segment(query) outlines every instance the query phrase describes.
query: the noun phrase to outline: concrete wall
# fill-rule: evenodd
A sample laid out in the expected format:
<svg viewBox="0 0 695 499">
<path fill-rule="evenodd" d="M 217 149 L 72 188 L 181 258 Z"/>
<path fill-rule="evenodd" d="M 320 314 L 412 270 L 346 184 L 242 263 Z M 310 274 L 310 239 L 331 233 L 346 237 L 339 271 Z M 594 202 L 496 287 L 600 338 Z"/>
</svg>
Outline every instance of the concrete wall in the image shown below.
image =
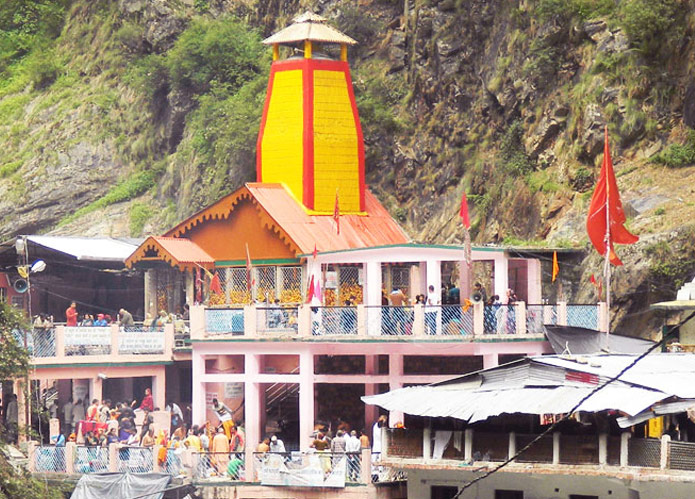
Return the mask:
<svg viewBox="0 0 695 499">
<path fill-rule="evenodd" d="M 271 487 L 255 485 L 235 485 L 213 484 L 207 485 L 195 484 L 204 499 L 225 499 L 229 498 L 242 499 L 294 499 L 298 498 L 307 499 L 404 499 L 408 497 L 405 483 L 376 486 L 372 484 L 367 485 L 349 486 L 342 489 Z M 418 499 L 425 499 L 424 495 Z"/>
</svg>

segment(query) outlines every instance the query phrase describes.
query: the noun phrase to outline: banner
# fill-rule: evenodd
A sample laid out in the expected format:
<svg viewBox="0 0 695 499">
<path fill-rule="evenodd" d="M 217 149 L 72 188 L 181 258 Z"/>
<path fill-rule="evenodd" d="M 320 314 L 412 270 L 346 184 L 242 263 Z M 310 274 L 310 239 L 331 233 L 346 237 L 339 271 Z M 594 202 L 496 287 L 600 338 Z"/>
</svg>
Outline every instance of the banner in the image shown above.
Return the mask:
<svg viewBox="0 0 695 499">
<path fill-rule="evenodd" d="M 164 353 L 165 343 L 164 332 L 135 332 L 119 331 L 119 354 L 155 354 Z"/>
<path fill-rule="evenodd" d="M 285 461 L 285 455 L 269 453 L 263 456 L 263 461 L 260 473 L 261 485 L 300 487 L 318 487 L 345 488 L 346 466 L 346 456 L 320 452 L 306 454 L 293 454 L 289 460 Z"/>
<path fill-rule="evenodd" d="M 91 346 L 93 345 L 106 346 L 111 345 L 111 329 L 108 327 L 66 327 L 64 330 L 64 346 Z"/>
</svg>

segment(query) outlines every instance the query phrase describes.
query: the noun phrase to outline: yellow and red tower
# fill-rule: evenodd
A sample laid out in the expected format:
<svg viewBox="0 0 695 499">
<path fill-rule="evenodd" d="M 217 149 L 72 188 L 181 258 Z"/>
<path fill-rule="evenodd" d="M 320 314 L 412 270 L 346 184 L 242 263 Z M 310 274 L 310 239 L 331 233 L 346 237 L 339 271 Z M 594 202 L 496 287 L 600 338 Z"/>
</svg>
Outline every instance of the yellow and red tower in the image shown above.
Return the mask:
<svg viewBox="0 0 695 499">
<path fill-rule="evenodd" d="M 308 12 L 292 20 L 292 24 L 262 42 L 273 47 L 273 59 L 265 104 L 257 144 L 257 180 L 264 183 L 283 183 L 297 200 L 313 213 L 333 213 L 336 194 L 339 190 L 341 213 L 364 213 L 364 143 L 347 58 L 347 46 L 356 44 L 355 40 L 328 25 L 323 17 Z M 322 48 L 327 48 L 337 44 L 340 48 L 339 61 L 319 52 Z M 280 60 L 280 45 L 292 47 L 295 55 Z"/>
</svg>

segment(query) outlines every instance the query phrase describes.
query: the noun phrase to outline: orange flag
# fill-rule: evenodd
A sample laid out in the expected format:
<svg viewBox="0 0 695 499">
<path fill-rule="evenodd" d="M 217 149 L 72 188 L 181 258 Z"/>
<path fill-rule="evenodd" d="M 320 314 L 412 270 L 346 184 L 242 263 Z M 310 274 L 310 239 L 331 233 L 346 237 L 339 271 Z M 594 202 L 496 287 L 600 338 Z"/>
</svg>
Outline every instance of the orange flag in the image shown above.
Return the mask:
<svg viewBox="0 0 695 499">
<path fill-rule="evenodd" d="M 608 144 L 608 132 L 606 126 L 605 133 L 604 156 L 600 176 L 591 200 L 586 226 L 589 237 L 596 250 L 602 255 L 606 255 L 606 234 L 608 234 L 608 246 L 610 262 L 614 265 L 623 265 L 615 253 L 613 247 L 613 243 L 624 244 L 631 244 L 637 242 L 639 238 L 628 231 L 624 225 L 626 220 L 619 194 Z M 610 225 L 607 229 L 606 208 L 608 210 Z"/>
<path fill-rule="evenodd" d="M 552 282 L 556 282 L 555 281 L 559 272 L 559 266 L 557 257 L 557 253 L 555 250 L 553 253 L 552 275 Z"/>
<path fill-rule="evenodd" d="M 336 189 L 336 193 L 334 211 L 333 217 L 336 225 L 336 232 L 339 236 L 340 232 L 340 217 L 339 200 L 338 189 Z"/>
</svg>

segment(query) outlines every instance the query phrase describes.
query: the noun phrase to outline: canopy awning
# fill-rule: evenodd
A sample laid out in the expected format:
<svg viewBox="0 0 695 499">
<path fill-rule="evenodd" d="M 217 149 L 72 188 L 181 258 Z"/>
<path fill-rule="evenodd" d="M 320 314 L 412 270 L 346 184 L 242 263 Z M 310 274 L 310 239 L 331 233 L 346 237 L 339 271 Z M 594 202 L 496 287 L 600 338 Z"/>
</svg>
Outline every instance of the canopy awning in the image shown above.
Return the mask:
<svg viewBox="0 0 695 499">
<path fill-rule="evenodd" d="M 128 269 L 139 263 L 154 262 L 164 262 L 183 271 L 194 269 L 198 267 L 208 268 L 213 268 L 215 263 L 212 257 L 195 243 L 188 239 L 180 238 L 156 236 L 150 236 L 126 259 L 125 263 Z"/>
<path fill-rule="evenodd" d="M 27 240 L 38 245 L 73 257 L 78 260 L 85 261 L 122 262 L 137 248 L 137 244 L 113 238 L 102 238 L 55 236 L 30 235 L 25 237 Z"/>
</svg>

